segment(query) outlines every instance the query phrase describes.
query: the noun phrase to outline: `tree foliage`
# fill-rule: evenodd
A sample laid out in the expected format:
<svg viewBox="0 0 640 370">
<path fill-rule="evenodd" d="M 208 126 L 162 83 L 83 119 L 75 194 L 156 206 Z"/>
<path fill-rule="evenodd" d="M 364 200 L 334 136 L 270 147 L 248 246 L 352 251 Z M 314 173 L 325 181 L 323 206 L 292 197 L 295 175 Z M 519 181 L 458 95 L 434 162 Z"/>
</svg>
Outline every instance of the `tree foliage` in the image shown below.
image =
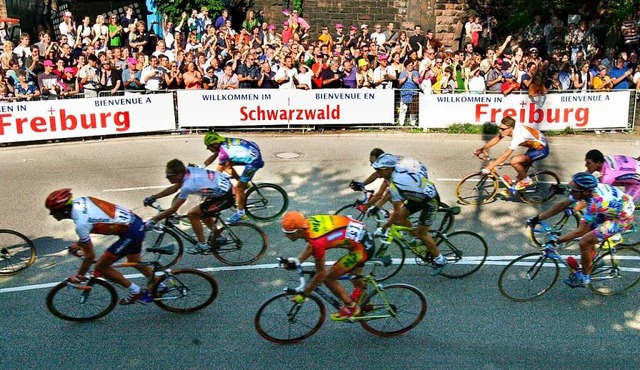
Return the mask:
<svg viewBox="0 0 640 370">
<path fill-rule="evenodd" d="M 241 23 L 247 10 L 253 6 L 253 0 L 155 0 L 159 12 L 166 15 L 175 22 L 179 22 L 182 13 L 186 12 L 188 16 L 194 8 L 199 11 L 204 5 L 208 8 L 210 16 L 214 18 L 220 15 L 222 10 L 228 8 L 235 22 L 240 18 Z"/>
</svg>

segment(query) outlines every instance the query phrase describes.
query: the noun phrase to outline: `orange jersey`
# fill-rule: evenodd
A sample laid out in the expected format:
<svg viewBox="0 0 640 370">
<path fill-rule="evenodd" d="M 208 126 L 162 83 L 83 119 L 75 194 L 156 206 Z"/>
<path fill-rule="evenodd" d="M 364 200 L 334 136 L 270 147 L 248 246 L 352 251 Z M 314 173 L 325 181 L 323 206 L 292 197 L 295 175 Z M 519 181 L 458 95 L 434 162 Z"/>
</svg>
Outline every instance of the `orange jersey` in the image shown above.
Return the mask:
<svg viewBox="0 0 640 370">
<path fill-rule="evenodd" d="M 365 228 L 363 224 L 346 216 L 334 215 L 316 215 L 307 219 L 310 226 L 305 235 L 305 240 L 311 245 L 313 257 L 317 259 L 325 257 L 326 249 L 338 248 L 342 248 L 351 250 L 364 248 L 360 242 L 364 233 L 366 233 Z"/>
<path fill-rule="evenodd" d="M 76 226 L 76 231 L 81 242 L 86 242 L 90 241 L 90 234 L 115 235 L 123 235 L 128 231 L 129 227 L 137 217 L 130 210 L 118 205 L 92 197 L 81 197 L 73 200 L 71 216 Z"/>
</svg>

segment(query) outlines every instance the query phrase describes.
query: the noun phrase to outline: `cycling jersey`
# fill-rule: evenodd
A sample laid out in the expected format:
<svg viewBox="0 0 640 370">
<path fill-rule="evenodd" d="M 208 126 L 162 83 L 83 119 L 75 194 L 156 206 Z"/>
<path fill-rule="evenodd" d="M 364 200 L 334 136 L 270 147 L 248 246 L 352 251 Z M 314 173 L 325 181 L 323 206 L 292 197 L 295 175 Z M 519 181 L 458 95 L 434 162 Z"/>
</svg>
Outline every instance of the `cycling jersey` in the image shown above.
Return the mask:
<svg viewBox="0 0 640 370">
<path fill-rule="evenodd" d="M 532 127 L 521 124 L 516 124 L 513 130 L 512 135 L 512 139 L 510 144 L 509 149 L 514 150 L 519 146 L 524 146 L 536 150 L 542 149 L 543 147 L 547 147 L 547 142 L 546 138 L 542 132 Z"/>
<path fill-rule="evenodd" d="M 611 156 L 605 156 L 603 165 L 601 171 L 600 170 L 601 176 L 600 181 L 605 184 L 609 185 L 631 183 L 636 184 L 640 182 L 639 167 L 639 163 L 636 158 L 620 155 L 615 155 Z"/>
<path fill-rule="evenodd" d="M 183 179 L 183 183 L 180 189 L 178 196 L 181 199 L 187 199 L 189 195 L 197 194 L 209 198 L 216 198 L 224 196 L 231 191 L 232 186 L 228 177 L 224 174 L 217 171 L 213 171 L 195 167 L 188 167 Z"/>
<path fill-rule="evenodd" d="M 606 239 L 625 230 L 629 230 L 632 226 L 634 218 L 633 213 L 635 209 L 633 199 L 627 194 L 614 187 L 604 184 L 599 184 L 592 192 L 593 196 L 587 200 L 582 221 L 589 224 L 598 240 L 601 241 Z"/>
<path fill-rule="evenodd" d="M 421 174 L 428 179 L 428 173 L 426 165 L 419 161 L 413 158 L 409 157 L 403 157 L 399 156 L 399 160 L 395 167 L 400 170 L 406 170 L 412 172 Z"/>
<path fill-rule="evenodd" d="M 72 204 L 71 215 L 76 227 L 76 232 L 79 237 L 80 242 L 85 243 L 90 241 L 90 234 L 115 235 L 123 236 L 128 232 L 130 227 L 139 217 L 129 210 L 121 206 L 92 197 L 80 197 L 74 199 Z"/>
<path fill-rule="evenodd" d="M 396 166 L 389 180 L 389 188 L 392 201 L 399 201 L 408 200 L 422 203 L 437 198 L 437 192 L 434 183 L 429 180 L 423 171 L 417 172 L 411 171 L 398 166 Z"/>
<path fill-rule="evenodd" d="M 312 254 L 315 259 L 324 258 L 327 249 L 338 248 L 342 248 L 349 249 L 356 252 L 363 252 L 365 248 L 362 243 L 363 239 L 367 238 L 368 234 L 363 224 L 346 216 L 334 215 L 315 215 L 307 219 L 310 226 L 306 233 L 305 238 L 312 248 Z"/>
<path fill-rule="evenodd" d="M 220 165 L 230 161 L 233 164 L 252 164 L 254 163 L 258 164 L 263 162 L 259 148 L 256 143 L 242 139 L 236 138 L 226 138 L 224 142 L 221 143 L 218 158 Z"/>
</svg>

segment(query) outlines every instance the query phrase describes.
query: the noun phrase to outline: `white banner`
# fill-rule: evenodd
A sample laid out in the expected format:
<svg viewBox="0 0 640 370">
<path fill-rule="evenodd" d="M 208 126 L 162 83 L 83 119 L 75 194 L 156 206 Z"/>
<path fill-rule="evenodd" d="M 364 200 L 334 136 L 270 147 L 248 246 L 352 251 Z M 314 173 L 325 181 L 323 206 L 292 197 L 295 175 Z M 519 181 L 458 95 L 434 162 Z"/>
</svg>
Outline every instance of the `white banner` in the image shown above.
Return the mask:
<svg viewBox="0 0 640 370">
<path fill-rule="evenodd" d="M 155 94 L 153 95 L 130 95 L 115 97 L 71 99 L 3 103 L 0 107 L 0 143 L 5 143 L 109 135 L 171 130 L 175 129 L 174 103 L 172 94 Z"/>
<path fill-rule="evenodd" d="M 589 130 L 623 128 L 627 128 L 629 120 L 630 98 L 630 92 L 626 90 L 617 92 L 601 93 L 583 93 L 547 94 L 545 100 L 536 104 L 525 94 L 515 94 L 504 96 L 500 94 L 420 94 L 420 126 L 424 128 L 445 128 L 455 123 L 470 123 L 483 124 L 487 122 L 499 123 L 504 116 L 512 116 L 516 121 L 535 126 L 542 130 L 563 130 L 568 127 L 580 130 Z"/>
<path fill-rule="evenodd" d="M 394 90 L 360 89 L 325 89 L 313 90 L 265 89 L 242 89 L 238 90 L 207 91 L 197 90 L 178 90 L 178 121 L 180 127 L 243 126 L 293 125 L 362 124 L 392 123 L 394 114 Z"/>
</svg>

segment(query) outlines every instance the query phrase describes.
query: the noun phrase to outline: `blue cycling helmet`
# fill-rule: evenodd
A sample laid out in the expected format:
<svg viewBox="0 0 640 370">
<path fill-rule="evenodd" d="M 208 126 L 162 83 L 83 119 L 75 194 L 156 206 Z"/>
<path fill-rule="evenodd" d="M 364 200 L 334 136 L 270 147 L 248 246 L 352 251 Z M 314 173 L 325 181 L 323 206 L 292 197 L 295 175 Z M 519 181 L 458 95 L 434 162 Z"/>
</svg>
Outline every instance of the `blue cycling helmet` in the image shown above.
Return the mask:
<svg viewBox="0 0 640 370">
<path fill-rule="evenodd" d="M 580 172 L 573 175 L 572 180 L 575 184 L 584 189 L 592 190 L 596 188 L 598 184 L 598 180 L 594 175 L 587 172 Z"/>
<path fill-rule="evenodd" d="M 398 157 L 388 153 L 383 153 L 385 154 L 380 155 L 377 159 L 371 166 L 375 169 L 391 168 L 395 166 L 398 162 Z"/>
</svg>

